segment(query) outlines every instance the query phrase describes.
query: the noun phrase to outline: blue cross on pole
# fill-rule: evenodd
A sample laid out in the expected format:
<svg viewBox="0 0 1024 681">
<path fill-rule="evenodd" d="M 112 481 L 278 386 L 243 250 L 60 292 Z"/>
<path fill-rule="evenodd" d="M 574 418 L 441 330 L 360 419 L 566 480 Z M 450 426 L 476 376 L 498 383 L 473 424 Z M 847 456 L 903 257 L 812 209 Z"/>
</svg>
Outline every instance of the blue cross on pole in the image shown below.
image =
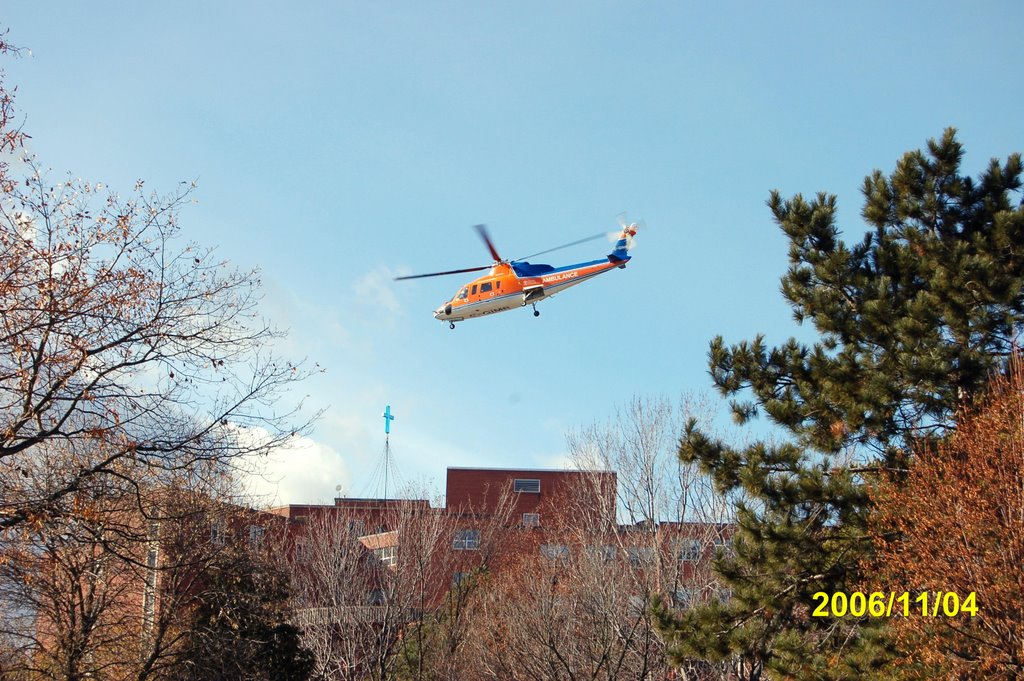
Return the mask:
<svg viewBox="0 0 1024 681">
<path fill-rule="evenodd" d="M 385 420 L 385 433 L 388 434 L 390 433 L 390 425 L 391 421 L 395 418 L 391 413 L 390 409 L 390 405 L 386 405 L 385 410 L 382 416 Z"/>
</svg>

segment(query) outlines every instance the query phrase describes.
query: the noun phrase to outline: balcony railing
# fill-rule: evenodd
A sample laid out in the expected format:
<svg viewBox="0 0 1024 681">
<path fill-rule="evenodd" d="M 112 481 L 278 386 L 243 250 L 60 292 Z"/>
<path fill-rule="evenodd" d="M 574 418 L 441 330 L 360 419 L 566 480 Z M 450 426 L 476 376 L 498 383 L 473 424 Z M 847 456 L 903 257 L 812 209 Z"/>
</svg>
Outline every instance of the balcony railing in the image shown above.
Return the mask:
<svg viewBox="0 0 1024 681">
<path fill-rule="evenodd" d="M 416 620 L 416 613 L 411 609 L 401 609 L 384 605 L 377 606 L 371 605 L 354 605 L 348 606 L 309 608 L 296 609 L 294 620 L 298 627 L 348 623 L 368 623 L 379 624 L 388 621 L 410 622 Z"/>
</svg>

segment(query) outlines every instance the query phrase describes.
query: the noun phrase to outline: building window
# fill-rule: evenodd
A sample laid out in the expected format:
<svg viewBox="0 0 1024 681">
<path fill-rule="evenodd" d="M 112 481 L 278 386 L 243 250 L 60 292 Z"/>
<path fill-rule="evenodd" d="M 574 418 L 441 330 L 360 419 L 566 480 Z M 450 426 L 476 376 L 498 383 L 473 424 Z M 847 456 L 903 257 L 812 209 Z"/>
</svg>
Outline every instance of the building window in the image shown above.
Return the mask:
<svg viewBox="0 0 1024 681">
<path fill-rule="evenodd" d="M 364 536 L 364 524 L 362 520 L 354 519 L 356 520 L 348 520 L 348 531 L 351 536 Z"/>
<path fill-rule="evenodd" d="M 523 513 L 522 520 L 522 524 L 524 528 L 535 528 L 540 526 L 540 517 L 539 513 Z"/>
<path fill-rule="evenodd" d="M 145 575 L 143 593 L 143 626 L 147 632 L 151 631 L 155 623 L 157 581 L 158 575 L 157 571 L 159 560 L 158 523 L 150 522 L 150 539 L 147 552 L 146 565 L 147 569 Z"/>
<path fill-rule="evenodd" d="M 369 591 L 367 599 L 368 604 L 372 606 L 381 606 L 385 604 L 385 593 L 383 589 L 373 589 Z"/>
<path fill-rule="evenodd" d="M 540 547 L 540 552 L 542 556 L 550 560 L 568 560 L 570 553 L 568 546 L 559 544 L 542 544 Z"/>
<path fill-rule="evenodd" d="M 480 545 L 480 530 L 468 529 L 466 530 L 457 530 L 453 542 L 453 549 L 460 550 L 478 550 Z"/>
<path fill-rule="evenodd" d="M 673 603 L 677 608 L 686 609 L 693 607 L 697 601 L 697 590 L 693 588 L 685 587 L 677 590 L 673 593 Z"/>
<path fill-rule="evenodd" d="M 388 566 L 393 566 L 397 564 L 397 547 L 393 546 L 379 548 L 374 550 L 374 554 L 381 563 Z"/>
<path fill-rule="evenodd" d="M 261 545 L 263 540 L 265 530 L 263 527 L 255 525 L 249 525 L 249 542 L 251 547 L 255 548 Z"/>
<path fill-rule="evenodd" d="M 654 550 L 650 547 L 628 547 L 627 552 L 628 558 L 632 566 L 648 565 L 653 563 L 654 559 Z"/>
<path fill-rule="evenodd" d="M 227 542 L 226 529 L 223 521 L 218 519 L 211 522 L 211 527 L 210 540 L 212 545 L 217 546 L 222 546 Z"/>
<path fill-rule="evenodd" d="M 540 493 L 540 479 L 514 479 L 513 492 L 530 493 Z"/>
<path fill-rule="evenodd" d="M 684 561 L 696 561 L 700 560 L 702 553 L 700 540 L 690 538 L 682 540 L 679 545 L 679 560 Z"/>
<path fill-rule="evenodd" d="M 586 548 L 587 553 L 593 558 L 609 562 L 615 559 L 617 551 L 615 546 L 611 545 L 588 545 Z"/>
<path fill-rule="evenodd" d="M 469 578 L 470 573 L 466 572 L 454 572 L 453 574 L 451 587 L 455 588 L 458 587 L 465 581 Z"/>
</svg>

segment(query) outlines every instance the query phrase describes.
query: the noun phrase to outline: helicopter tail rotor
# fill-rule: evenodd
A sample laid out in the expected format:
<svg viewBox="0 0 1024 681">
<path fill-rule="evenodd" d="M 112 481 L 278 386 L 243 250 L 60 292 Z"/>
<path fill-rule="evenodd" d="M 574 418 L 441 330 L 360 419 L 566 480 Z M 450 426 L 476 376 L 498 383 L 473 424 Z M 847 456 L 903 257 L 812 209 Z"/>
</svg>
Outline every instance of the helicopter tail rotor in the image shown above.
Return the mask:
<svg viewBox="0 0 1024 681">
<path fill-rule="evenodd" d="M 643 225 L 643 221 L 637 222 L 626 222 L 624 213 L 619 215 L 619 223 L 622 229 L 617 233 L 610 233 L 609 237 L 614 241 L 615 245 L 613 250 L 608 257 L 611 262 L 618 262 L 628 260 L 630 257 L 628 253 L 633 247 L 634 243 L 634 238 Z"/>
<path fill-rule="evenodd" d="M 646 230 L 646 224 L 644 220 L 640 219 L 632 222 L 627 219 L 627 214 L 624 212 L 617 215 L 617 221 L 621 231 L 613 232 L 609 232 L 607 236 L 610 243 L 617 243 L 625 235 L 628 237 L 627 242 L 627 251 L 633 247 L 633 238 L 637 233 Z"/>
</svg>

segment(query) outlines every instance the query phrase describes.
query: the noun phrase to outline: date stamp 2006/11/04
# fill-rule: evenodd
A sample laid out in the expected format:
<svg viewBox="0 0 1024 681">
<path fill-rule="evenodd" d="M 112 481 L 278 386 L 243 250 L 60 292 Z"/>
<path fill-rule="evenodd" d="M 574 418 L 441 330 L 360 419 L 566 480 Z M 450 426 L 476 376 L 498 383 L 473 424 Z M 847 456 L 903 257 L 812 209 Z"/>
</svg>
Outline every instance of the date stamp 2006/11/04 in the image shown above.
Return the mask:
<svg viewBox="0 0 1024 681">
<path fill-rule="evenodd" d="M 816 617 L 842 617 L 846 616 L 861 617 L 890 617 L 896 615 L 907 617 L 917 615 L 925 617 L 953 617 L 963 614 L 973 617 L 978 613 L 977 601 L 975 592 L 970 592 L 964 598 L 955 592 L 930 592 L 926 591 L 915 595 L 908 592 L 874 592 L 869 594 L 862 592 L 855 592 L 848 594 L 841 592 L 832 593 L 818 592 L 812 595 L 812 599 L 817 605 L 811 614 Z"/>
</svg>

